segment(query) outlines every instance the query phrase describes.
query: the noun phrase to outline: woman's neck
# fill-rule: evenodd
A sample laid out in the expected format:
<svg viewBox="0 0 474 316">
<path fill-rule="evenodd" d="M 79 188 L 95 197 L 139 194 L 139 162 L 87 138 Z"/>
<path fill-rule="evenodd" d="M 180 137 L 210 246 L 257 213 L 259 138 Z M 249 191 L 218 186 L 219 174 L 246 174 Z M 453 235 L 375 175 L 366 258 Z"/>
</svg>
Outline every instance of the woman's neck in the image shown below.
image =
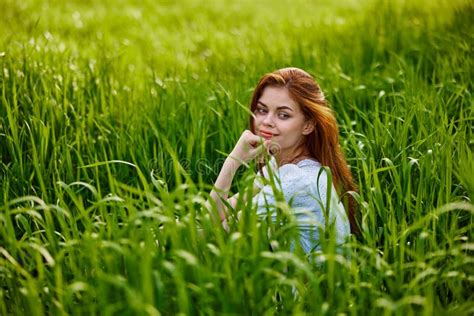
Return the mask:
<svg viewBox="0 0 474 316">
<path fill-rule="evenodd" d="M 311 158 L 309 151 L 306 147 L 303 146 L 289 152 L 282 152 L 276 155 L 275 156 L 276 159 L 279 166 L 281 166 L 287 164 L 295 164 L 302 160 L 307 158 Z"/>
</svg>

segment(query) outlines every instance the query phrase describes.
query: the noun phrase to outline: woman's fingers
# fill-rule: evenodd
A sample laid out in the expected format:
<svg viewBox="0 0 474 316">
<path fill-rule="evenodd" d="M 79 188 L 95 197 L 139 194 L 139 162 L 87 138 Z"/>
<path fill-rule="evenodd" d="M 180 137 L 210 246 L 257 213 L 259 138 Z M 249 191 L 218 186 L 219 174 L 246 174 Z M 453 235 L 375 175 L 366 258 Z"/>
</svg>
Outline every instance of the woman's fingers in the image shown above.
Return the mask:
<svg viewBox="0 0 474 316">
<path fill-rule="evenodd" d="M 247 130 L 242 133 L 242 134 L 236 145 L 230 155 L 232 157 L 238 161 L 245 163 L 254 158 L 256 154 L 259 150 L 259 146 L 263 144 L 262 138 L 254 134 L 251 131 Z"/>
<path fill-rule="evenodd" d="M 259 145 L 254 148 L 249 150 L 250 158 L 251 159 L 255 158 L 258 155 L 264 152 L 265 151 L 265 147 L 263 143 L 261 141 L 260 145 Z"/>
<path fill-rule="evenodd" d="M 268 154 L 273 155 L 277 154 L 280 150 L 279 144 L 271 140 L 267 140 L 255 134 L 248 130 L 245 130 L 242 134 L 234 149 L 230 155 L 235 159 L 241 162 L 245 163 L 251 160 L 256 158 L 256 156 L 260 155 L 266 151 Z"/>
<path fill-rule="evenodd" d="M 245 132 L 247 132 L 245 136 L 248 143 L 251 147 L 255 148 L 262 144 L 263 142 L 263 138 L 252 133 L 253 132 L 247 131 Z"/>
</svg>

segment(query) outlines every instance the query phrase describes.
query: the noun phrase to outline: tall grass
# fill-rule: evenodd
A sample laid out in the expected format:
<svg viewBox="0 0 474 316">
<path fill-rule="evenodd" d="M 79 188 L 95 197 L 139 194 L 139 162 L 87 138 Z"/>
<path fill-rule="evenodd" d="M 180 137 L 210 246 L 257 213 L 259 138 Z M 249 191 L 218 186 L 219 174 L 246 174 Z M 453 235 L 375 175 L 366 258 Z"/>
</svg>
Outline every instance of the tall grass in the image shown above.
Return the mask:
<svg viewBox="0 0 474 316">
<path fill-rule="evenodd" d="M 0 314 L 219 314 L 223 313 L 262 314 L 286 313 L 347 314 L 473 314 L 473 298 L 473 147 L 472 56 L 474 7 L 470 1 L 398 1 L 338 2 L 274 1 L 168 2 L 105 1 L 100 2 L 10 1 L 1 2 L 0 39 L 0 138 L 2 206 L 0 216 Z M 204 203 L 225 156 L 247 124 L 249 98 L 261 74 L 289 65 L 305 68 L 317 78 L 337 114 L 343 146 L 359 187 L 357 198 L 361 215 L 362 234 L 337 251 L 330 235 L 322 241 L 322 250 L 307 256 L 299 249 L 290 252 L 290 245 L 297 232 L 290 217 L 276 223 L 257 220 L 253 205 L 239 201 L 228 233 L 214 221 L 215 210 L 206 210 Z M 241 170 L 233 189 L 248 195 L 253 168 Z M 283 202 L 280 214 L 290 211 Z"/>
</svg>

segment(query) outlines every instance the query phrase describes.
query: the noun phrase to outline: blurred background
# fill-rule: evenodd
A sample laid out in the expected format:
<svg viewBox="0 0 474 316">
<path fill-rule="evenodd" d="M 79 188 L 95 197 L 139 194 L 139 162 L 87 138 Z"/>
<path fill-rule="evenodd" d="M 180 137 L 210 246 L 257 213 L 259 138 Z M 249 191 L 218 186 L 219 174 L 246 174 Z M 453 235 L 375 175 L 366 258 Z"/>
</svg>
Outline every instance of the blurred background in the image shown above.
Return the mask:
<svg viewBox="0 0 474 316">
<path fill-rule="evenodd" d="M 272 1 L 193 1 L 75 0 L 69 1 L 1 0 L 0 5 L 0 137 L 1 243 L 1 314 L 33 312 L 39 305 L 38 313 L 95 313 L 103 310 L 130 313 L 192 313 L 199 310 L 231 312 L 270 312 L 276 306 L 285 312 L 352 313 L 432 313 L 440 309 L 448 313 L 472 313 L 472 201 L 474 194 L 472 59 L 474 2 L 462 0 Z M 248 107 L 252 92 L 262 74 L 287 66 L 301 67 L 317 78 L 338 118 L 342 146 L 359 188 L 358 198 L 363 234 L 353 246 L 364 250 L 343 265 L 308 266 L 315 273 L 310 278 L 302 267 L 286 270 L 289 261 L 258 257 L 256 249 L 268 250 L 268 240 L 238 223 L 230 229 L 255 243 L 236 242 L 210 225 L 202 239 L 196 239 L 196 226 L 187 221 L 162 229 L 159 238 L 149 232 L 152 227 L 199 212 L 192 202 L 208 193 L 225 158 L 248 123 Z M 280 285 L 292 279 L 302 298 L 294 301 L 291 286 L 278 291 L 285 300 L 274 303 L 275 288 L 268 290 L 264 284 Z M 103 242 L 122 248 L 122 253 L 94 252 Z M 232 190 L 245 188 L 247 170 L 241 170 Z M 215 252 L 233 254 L 210 261 Z M 241 271 L 242 258 L 254 258 Z M 199 262 L 195 271 L 182 262 Z M 167 247 L 155 249 L 155 237 Z M 105 289 L 119 293 L 100 296 Z M 273 269 L 287 276 L 276 278 Z M 79 243 L 84 251 L 71 250 Z M 145 271 L 143 276 L 130 271 Z"/>
</svg>

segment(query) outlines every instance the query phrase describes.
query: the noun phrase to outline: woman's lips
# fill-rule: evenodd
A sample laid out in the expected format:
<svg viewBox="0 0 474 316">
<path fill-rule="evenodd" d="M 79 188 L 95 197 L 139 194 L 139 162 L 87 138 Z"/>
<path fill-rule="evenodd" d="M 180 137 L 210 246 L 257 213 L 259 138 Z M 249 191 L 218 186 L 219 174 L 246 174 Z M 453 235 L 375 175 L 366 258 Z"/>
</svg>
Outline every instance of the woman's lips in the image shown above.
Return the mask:
<svg viewBox="0 0 474 316">
<path fill-rule="evenodd" d="M 266 139 L 270 139 L 276 135 L 273 134 L 268 132 L 262 131 L 260 131 L 260 135 L 264 138 Z"/>
</svg>

